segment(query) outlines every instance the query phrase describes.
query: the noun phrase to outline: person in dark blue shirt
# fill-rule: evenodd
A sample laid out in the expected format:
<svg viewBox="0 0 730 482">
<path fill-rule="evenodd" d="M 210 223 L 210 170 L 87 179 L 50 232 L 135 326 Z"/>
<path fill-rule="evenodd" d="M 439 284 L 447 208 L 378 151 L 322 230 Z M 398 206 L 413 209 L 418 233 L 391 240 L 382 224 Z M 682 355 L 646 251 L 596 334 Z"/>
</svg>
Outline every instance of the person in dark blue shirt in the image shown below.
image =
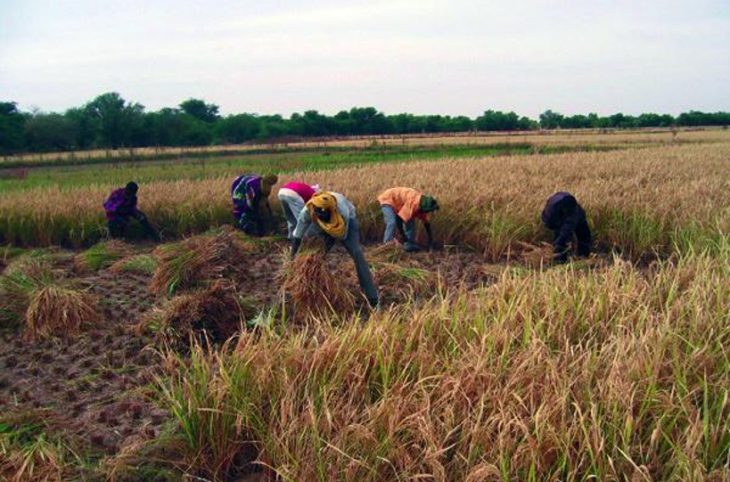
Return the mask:
<svg viewBox="0 0 730 482">
<path fill-rule="evenodd" d="M 554 259 L 556 263 L 563 263 L 567 261 L 571 241 L 575 238 L 577 239 L 577 255 L 582 256 L 589 256 L 591 249 L 591 234 L 584 209 L 580 206 L 574 196 L 566 192 L 559 192 L 552 195 L 548 200 L 542 213 L 542 220 L 545 226 L 554 232 Z"/>
</svg>

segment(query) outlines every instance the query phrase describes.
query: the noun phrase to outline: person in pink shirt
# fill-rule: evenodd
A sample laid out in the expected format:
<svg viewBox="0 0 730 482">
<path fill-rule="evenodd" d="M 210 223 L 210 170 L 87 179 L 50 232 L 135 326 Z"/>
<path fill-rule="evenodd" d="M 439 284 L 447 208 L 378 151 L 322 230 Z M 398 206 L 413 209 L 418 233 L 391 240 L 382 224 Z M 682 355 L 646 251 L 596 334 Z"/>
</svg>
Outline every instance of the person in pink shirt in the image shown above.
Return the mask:
<svg viewBox="0 0 730 482">
<path fill-rule="evenodd" d="M 288 239 L 292 239 L 292 236 L 297 224 L 297 218 L 305 205 L 315 193 L 319 192 L 319 185 L 311 185 L 298 181 L 292 181 L 283 185 L 279 190 L 277 195 L 285 215 L 287 221 Z"/>
</svg>

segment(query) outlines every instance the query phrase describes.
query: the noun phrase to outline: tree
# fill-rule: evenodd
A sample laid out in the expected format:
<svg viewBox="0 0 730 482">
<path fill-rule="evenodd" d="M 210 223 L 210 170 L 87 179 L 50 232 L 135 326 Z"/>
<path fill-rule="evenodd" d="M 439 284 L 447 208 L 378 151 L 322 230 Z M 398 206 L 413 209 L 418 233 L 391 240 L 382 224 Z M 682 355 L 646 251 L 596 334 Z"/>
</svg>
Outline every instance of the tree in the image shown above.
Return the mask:
<svg viewBox="0 0 730 482">
<path fill-rule="evenodd" d="M 77 136 L 74 123 L 63 115 L 54 113 L 48 114 L 40 113 L 29 118 L 25 124 L 25 135 L 27 144 L 32 151 L 72 150 L 75 146 Z"/>
<path fill-rule="evenodd" d="M 555 129 L 561 127 L 564 117 L 563 115 L 552 111 L 553 110 L 548 110 L 539 115 L 539 119 L 540 127 L 544 129 Z"/>
<path fill-rule="evenodd" d="M 216 135 L 219 140 L 224 143 L 240 143 L 254 139 L 258 136 L 261 126 L 259 119 L 254 114 L 239 114 L 226 117 L 216 123 Z"/>
<path fill-rule="evenodd" d="M 99 123 L 92 117 L 87 109 L 83 108 L 71 108 L 65 112 L 64 117 L 72 124 L 75 135 L 74 147 L 77 149 L 87 149 L 92 147 L 99 134 Z"/>
<path fill-rule="evenodd" d="M 128 103 L 116 92 L 109 92 L 99 96 L 87 104 L 85 108 L 90 116 L 99 122 L 100 146 L 116 148 L 127 145 L 132 145 L 132 135 L 135 128 L 142 122 L 144 107 L 136 103 L 132 104 Z"/>
<path fill-rule="evenodd" d="M 185 113 L 201 121 L 208 123 L 212 123 L 219 119 L 219 107 L 214 104 L 206 104 L 203 100 L 191 98 L 186 100 L 179 105 L 180 109 Z"/>
<path fill-rule="evenodd" d="M 503 113 L 505 112 L 490 110 L 486 110 L 484 114 L 476 119 L 475 124 L 478 130 L 487 131 L 506 131 L 517 130 L 521 128 L 520 120 L 517 114 L 513 112 Z"/>
<path fill-rule="evenodd" d="M 8 154 L 22 150 L 25 146 L 24 131 L 25 118 L 17 109 L 17 104 L 14 102 L 0 102 L 0 152 L 4 154 Z"/>
</svg>

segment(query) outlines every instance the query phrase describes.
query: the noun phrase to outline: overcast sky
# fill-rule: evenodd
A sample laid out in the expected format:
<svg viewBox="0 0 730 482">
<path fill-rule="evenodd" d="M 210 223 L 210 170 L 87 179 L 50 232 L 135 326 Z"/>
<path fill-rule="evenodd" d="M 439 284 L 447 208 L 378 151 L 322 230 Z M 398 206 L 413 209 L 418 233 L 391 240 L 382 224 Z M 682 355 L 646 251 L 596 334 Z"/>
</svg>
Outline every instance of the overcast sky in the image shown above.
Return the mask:
<svg viewBox="0 0 730 482">
<path fill-rule="evenodd" d="M 115 91 L 153 111 L 195 96 L 220 105 L 222 113 L 252 112 L 288 114 L 313 109 L 330 114 L 355 106 L 374 106 L 387 113 L 403 112 L 477 115 L 487 109 L 510 110 L 534 117 L 548 108 L 567 114 L 596 112 L 600 114 L 654 112 L 675 114 L 692 109 L 708 111 L 730 110 L 730 0 L 507 1 L 503 0 L 394 0 L 361 2 L 316 0 L 247 1 L 129 0 L 0 0 L 0 101 L 16 101 L 23 110 L 36 107 L 49 112 L 83 104 L 102 92 Z"/>
</svg>

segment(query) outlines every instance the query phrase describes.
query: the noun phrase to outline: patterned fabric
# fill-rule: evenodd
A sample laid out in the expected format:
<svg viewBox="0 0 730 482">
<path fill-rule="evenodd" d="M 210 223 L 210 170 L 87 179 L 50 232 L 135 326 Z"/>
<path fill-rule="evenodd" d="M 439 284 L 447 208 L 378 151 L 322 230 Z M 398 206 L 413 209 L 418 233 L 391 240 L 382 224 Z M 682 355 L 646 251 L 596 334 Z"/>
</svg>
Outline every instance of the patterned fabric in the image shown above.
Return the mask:
<svg viewBox="0 0 730 482">
<path fill-rule="evenodd" d="M 241 175 L 236 178 L 232 184 L 231 189 L 231 195 L 233 206 L 233 214 L 238 221 L 245 212 L 247 214 L 256 212 L 256 206 L 261 196 L 261 177 L 252 175 Z"/>
<path fill-rule="evenodd" d="M 106 218 L 109 220 L 116 218 L 124 218 L 137 215 L 137 196 L 127 196 L 124 188 L 113 190 L 109 197 L 103 204 L 106 214 Z"/>
</svg>

